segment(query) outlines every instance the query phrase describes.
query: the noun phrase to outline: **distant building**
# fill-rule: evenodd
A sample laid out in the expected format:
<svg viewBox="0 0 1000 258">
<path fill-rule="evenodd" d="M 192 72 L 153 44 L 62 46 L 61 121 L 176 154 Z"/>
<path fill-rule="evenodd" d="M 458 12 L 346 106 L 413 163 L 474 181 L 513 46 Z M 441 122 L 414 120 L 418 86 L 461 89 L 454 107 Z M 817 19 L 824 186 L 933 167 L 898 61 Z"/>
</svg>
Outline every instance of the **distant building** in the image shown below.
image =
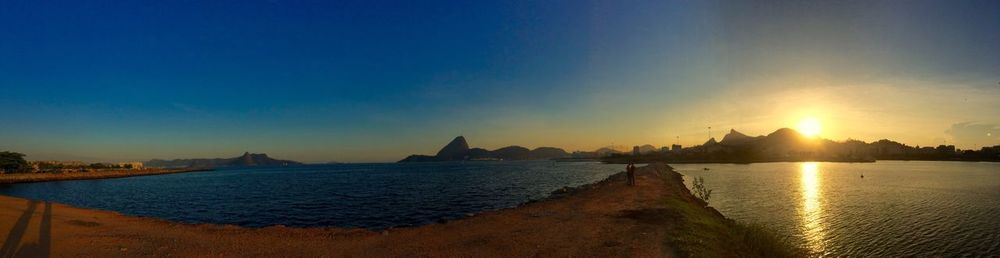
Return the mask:
<svg viewBox="0 0 1000 258">
<path fill-rule="evenodd" d="M 79 167 L 86 166 L 87 164 L 81 161 L 63 161 L 51 160 L 49 161 L 33 161 L 34 164 L 40 164 L 55 165 L 67 167 Z"/>
<path fill-rule="evenodd" d="M 682 145 L 677 144 L 673 144 L 671 147 L 671 151 L 675 153 L 680 153 L 682 149 Z"/>
<path fill-rule="evenodd" d="M 670 148 L 665 146 L 661 148 L 660 152 L 663 153 L 668 153 L 670 150 Z"/>
<path fill-rule="evenodd" d="M 132 162 L 124 162 L 116 164 L 120 167 L 129 169 L 134 170 L 140 170 L 144 168 L 144 166 L 143 162 L 136 161 Z"/>
<path fill-rule="evenodd" d="M 641 151 L 639 146 L 634 146 L 633 148 L 632 155 L 636 155 L 636 156 L 641 154 Z"/>
</svg>

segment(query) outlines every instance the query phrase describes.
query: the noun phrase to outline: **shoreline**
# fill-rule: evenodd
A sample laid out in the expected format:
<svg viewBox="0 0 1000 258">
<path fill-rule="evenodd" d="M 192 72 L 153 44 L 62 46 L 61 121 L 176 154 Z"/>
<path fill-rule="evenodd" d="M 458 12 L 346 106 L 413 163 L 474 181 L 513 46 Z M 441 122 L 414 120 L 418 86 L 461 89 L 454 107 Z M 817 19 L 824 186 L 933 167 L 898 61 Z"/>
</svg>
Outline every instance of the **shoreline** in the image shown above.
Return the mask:
<svg viewBox="0 0 1000 258">
<path fill-rule="evenodd" d="M 18 173 L 0 174 L 0 185 L 5 184 L 36 183 L 41 182 L 80 180 L 88 180 L 105 179 L 129 177 L 158 175 L 180 173 L 210 171 L 215 169 L 152 169 L 150 170 L 121 170 L 101 171 L 79 172 L 71 172 L 51 173 L 47 172 L 31 173 Z"/>
<path fill-rule="evenodd" d="M 561 188 L 544 199 L 497 211 L 485 211 L 466 218 L 415 227 L 389 229 L 379 232 L 362 229 L 330 228 L 292 228 L 279 225 L 261 228 L 245 228 L 232 225 L 194 224 L 177 223 L 155 218 L 127 216 L 111 211 L 85 209 L 0 195 L 0 232 L 11 232 L 4 237 L 4 253 L 31 254 L 35 251 L 62 256 L 212 256 L 235 257 L 258 256 L 411 257 L 451 257 L 473 255 L 484 257 L 674 257 L 692 254 L 712 256 L 760 256 L 759 252 L 749 248 L 731 234 L 734 222 L 694 197 L 684 185 L 682 176 L 665 164 L 652 164 L 637 169 L 637 187 L 625 186 L 624 173 L 618 173 L 598 182 L 573 188 Z"/>
</svg>

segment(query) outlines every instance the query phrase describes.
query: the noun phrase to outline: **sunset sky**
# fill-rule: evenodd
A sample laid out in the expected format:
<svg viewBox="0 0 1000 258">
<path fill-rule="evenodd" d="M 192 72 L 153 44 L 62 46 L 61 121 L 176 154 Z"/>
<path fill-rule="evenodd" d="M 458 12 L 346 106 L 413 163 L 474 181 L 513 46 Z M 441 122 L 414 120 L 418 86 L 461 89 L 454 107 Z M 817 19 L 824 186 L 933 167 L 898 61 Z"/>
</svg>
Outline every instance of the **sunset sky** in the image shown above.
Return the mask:
<svg viewBox="0 0 1000 258">
<path fill-rule="evenodd" d="M 394 161 L 413 153 L 432 154 L 457 135 L 464 135 L 472 146 L 491 149 L 509 145 L 562 147 L 570 151 L 643 144 L 701 144 L 711 135 L 720 138 L 730 127 L 751 135 L 767 134 L 781 127 L 795 127 L 802 119 L 815 118 L 822 125 L 821 137 L 837 140 L 851 138 L 869 141 L 888 138 L 912 145 L 956 144 L 961 149 L 1000 145 L 1000 1 L 844 1 L 759 3 L 698 1 L 546 1 L 517 3 L 472 1 L 38 1 L 0 0 L 0 150 L 24 152 L 29 160 L 58 159 L 116 161 L 170 158 L 234 157 L 246 151 L 308 162 L 345 161 L 351 162 Z"/>
</svg>

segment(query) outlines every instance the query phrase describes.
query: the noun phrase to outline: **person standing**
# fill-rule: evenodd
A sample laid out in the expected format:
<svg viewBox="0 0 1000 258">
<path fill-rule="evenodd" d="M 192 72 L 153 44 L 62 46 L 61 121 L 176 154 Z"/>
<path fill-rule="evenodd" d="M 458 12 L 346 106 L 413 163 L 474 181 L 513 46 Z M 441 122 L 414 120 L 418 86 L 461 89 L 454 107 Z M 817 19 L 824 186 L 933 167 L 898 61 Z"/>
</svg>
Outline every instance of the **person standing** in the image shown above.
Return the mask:
<svg viewBox="0 0 1000 258">
<path fill-rule="evenodd" d="M 630 161 L 626 167 L 627 184 L 630 186 L 634 186 L 635 184 L 634 180 L 635 168 L 634 164 Z"/>
</svg>

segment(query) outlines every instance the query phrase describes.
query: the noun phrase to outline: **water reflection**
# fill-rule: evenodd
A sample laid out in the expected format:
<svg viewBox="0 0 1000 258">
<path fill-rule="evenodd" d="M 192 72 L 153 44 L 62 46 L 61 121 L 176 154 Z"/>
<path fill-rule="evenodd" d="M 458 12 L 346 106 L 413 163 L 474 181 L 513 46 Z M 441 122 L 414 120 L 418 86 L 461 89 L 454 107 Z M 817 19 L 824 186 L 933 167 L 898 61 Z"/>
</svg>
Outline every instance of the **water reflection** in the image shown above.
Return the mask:
<svg viewBox="0 0 1000 258">
<path fill-rule="evenodd" d="M 801 164 L 801 178 L 802 198 L 803 202 L 800 211 L 802 220 L 803 234 L 810 250 L 818 254 L 822 254 L 824 247 L 823 243 L 824 233 L 822 218 L 821 193 L 820 195 L 821 185 L 821 179 L 819 171 L 819 164 L 815 162 L 807 162 Z"/>
</svg>

